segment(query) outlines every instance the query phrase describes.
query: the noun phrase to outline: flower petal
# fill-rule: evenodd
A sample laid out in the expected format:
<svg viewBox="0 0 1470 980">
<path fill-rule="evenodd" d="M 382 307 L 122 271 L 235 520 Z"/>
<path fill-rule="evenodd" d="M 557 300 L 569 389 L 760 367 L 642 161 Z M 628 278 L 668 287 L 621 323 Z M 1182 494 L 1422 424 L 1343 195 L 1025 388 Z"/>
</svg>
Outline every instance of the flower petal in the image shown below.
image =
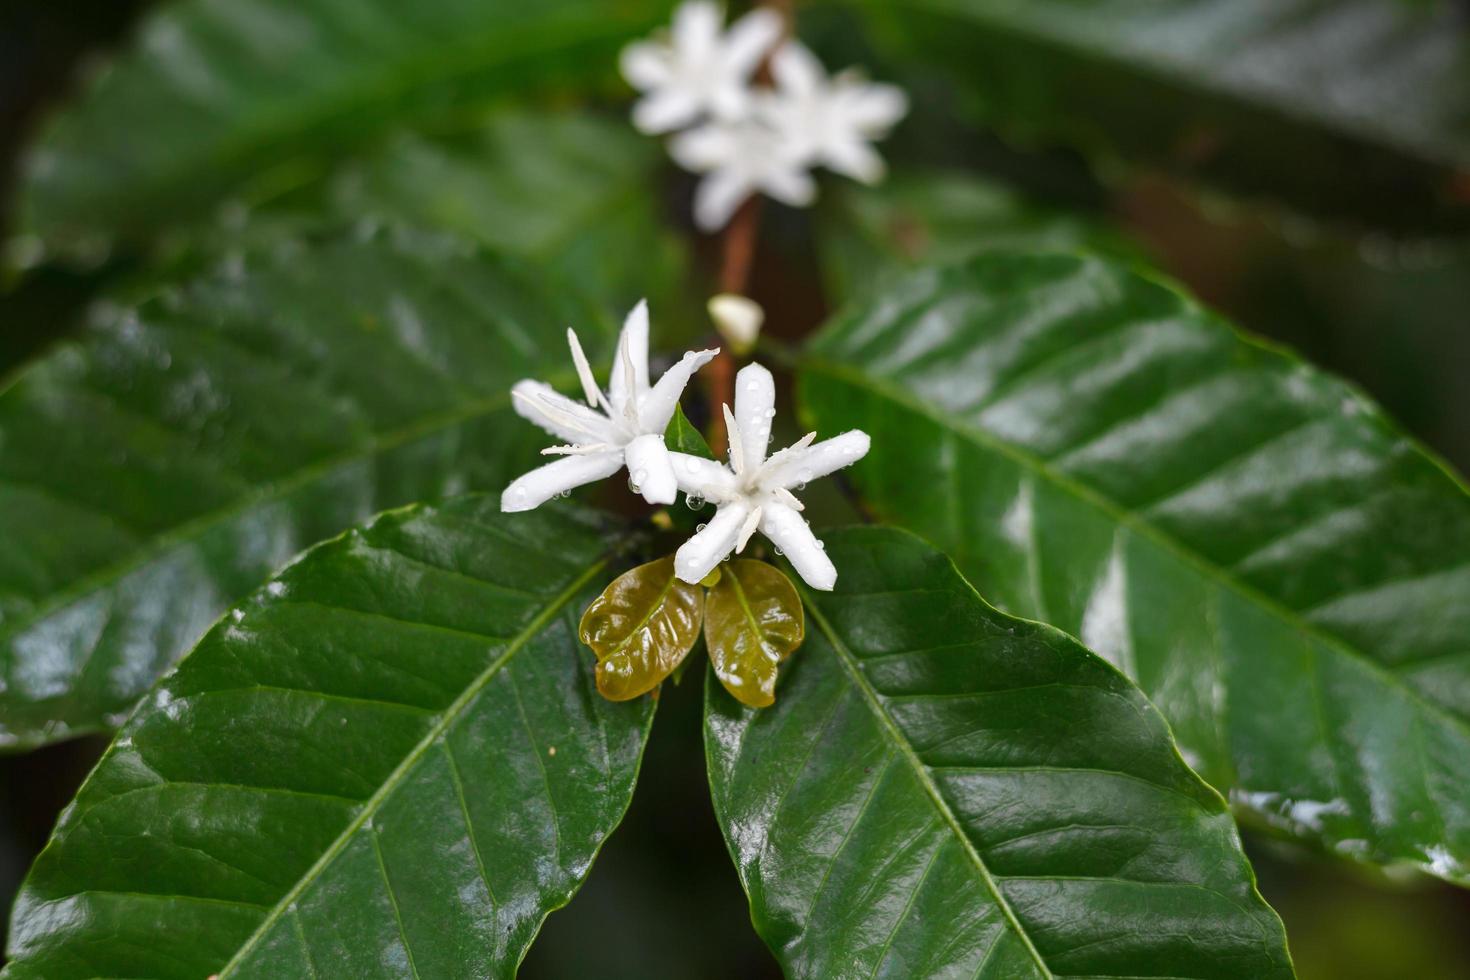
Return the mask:
<svg viewBox="0 0 1470 980">
<path fill-rule="evenodd" d="M 516 413 L 549 433 L 570 443 L 581 444 L 602 442 L 621 443 L 614 428 L 606 417 L 559 393 L 543 382 L 523 379 L 512 387 L 512 404 Z"/>
<path fill-rule="evenodd" d="M 676 9 L 672 22 L 671 35 L 678 58 L 698 63 L 712 53 L 718 42 L 724 16 L 720 6 L 712 0 L 688 0 Z"/>
<path fill-rule="evenodd" d="M 771 58 L 771 73 L 784 95 L 796 97 L 807 96 L 817 91 L 826 79 L 826 73 L 820 62 L 810 49 L 797 41 L 788 41 L 779 48 Z"/>
<path fill-rule="evenodd" d="M 640 493 L 648 503 L 662 505 L 673 504 L 676 499 L 678 487 L 670 455 L 665 445 L 663 433 L 646 434 L 633 439 L 625 448 L 625 462 L 629 475 L 630 486 Z"/>
<path fill-rule="evenodd" d="M 683 88 L 666 86 L 640 100 L 634 106 L 632 116 L 635 127 L 645 135 L 656 135 L 673 131 L 694 121 L 698 116 L 700 107 L 698 99 Z"/>
<path fill-rule="evenodd" d="M 740 370 L 735 379 L 734 417 L 740 433 L 739 444 L 745 454 L 743 472 L 752 473 L 764 463 L 774 418 L 775 388 L 774 380 L 769 370 L 753 362 Z M 737 445 L 732 438 L 731 445 Z"/>
<path fill-rule="evenodd" d="M 696 225 L 705 232 L 717 231 L 726 225 L 739 207 L 753 192 L 754 188 L 746 175 L 730 170 L 718 170 L 701 180 L 695 193 L 694 212 Z"/>
<path fill-rule="evenodd" d="M 768 502 L 763 507 L 761 531 L 777 548 L 781 550 L 804 581 L 816 590 L 829 591 L 834 587 L 837 576 L 835 567 L 803 517 L 782 503 Z"/>
<path fill-rule="evenodd" d="M 723 504 L 740 496 L 735 475 L 725 466 L 713 460 L 677 452 L 670 453 L 676 480 L 680 489 L 688 495 L 702 498 L 718 504 Z"/>
<path fill-rule="evenodd" d="M 642 90 L 658 88 L 669 84 L 672 79 L 672 68 L 669 50 L 665 45 L 645 41 L 628 44 L 620 53 L 620 67 L 623 77 L 635 88 Z"/>
<path fill-rule="evenodd" d="M 672 159 L 682 168 L 693 173 L 703 173 L 715 170 L 734 156 L 736 149 L 734 131 L 728 127 L 716 125 L 703 125 L 678 134 L 669 141 L 668 150 Z"/>
<path fill-rule="evenodd" d="M 777 461 L 761 477 L 761 485 L 771 488 L 779 487 L 788 489 L 796 487 L 850 465 L 866 455 L 871 445 L 870 437 L 862 430 L 853 430 L 815 444 L 804 450 L 792 453 Z"/>
<path fill-rule="evenodd" d="M 815 181 L 803 165 L 792 164 L 787 166 L 772 166 L 761 175 L 760 189 L 775 200 L 793 207 L 807 207 L 815 200 L 817 189 Z"/>
<path fill-rule="evenodd" d="M 859 138 L 832 140 L 824 146 L 822 152 L 822 162 L 832 171 L 870 185 L 880 182 L 886 174 L 886 165 L 881 155 L 868 144 Z"/>
<path fill-rule="evenodd" d="M 641 431 L 662 434 L 668 426 L 682 393 L 695 373 L 719 353 L 718 349 L 687 353 L 678 362 L 668 369 L 643 399 L 638 407 Z"/>
<path fill-rule="evenodd" d="M 625 318 L 611 370 L 609 389 L 609 397 L 614 410 L 618 413 L 623 413 L 629 398 L 635 399 L 635 404 L 646 394 L 648 387 L 649 314 L 646 300 L 640 300 Z M 629 370 L 631 366 L 633 387 L 629 389 Z"/>
<path fill-rule="evenodd" d="M 902 89 L 894 85 L 862 82 L 845 86 L 839 94 L 842 113 L 851 125 L 870 138 L 878 138 L 884 135 L 908 113 L 908 97 Z"/>
<path fill-rule="evenodd" d="M 503 512 L 518 512 L 533 509 L 553 497 L 572 489 L 611 476 L 623 467 L 623 451 L 613 451 L 598 454 L 569 456 L 532 470 L 511 483 L 502 493 L 501 506 Z"/>
<path fill-rule="evenodd" d="M 699 583 L 733 550 L 750 508 L 741 500 L 722 505 L 708 524 L 684 543 L 675 554 L 675 569 L 677 577 L 688 583 Z"/>
<path fill-rule="evenodd" d="M 729 28 L 725 40 L 725 58 L 728 69 L 742 81 L 746 81 L 780 37 L 784 30 L 783 17 L 773 9 L 761 7 L 751 11 L 740 18 Z"/>
</svg>

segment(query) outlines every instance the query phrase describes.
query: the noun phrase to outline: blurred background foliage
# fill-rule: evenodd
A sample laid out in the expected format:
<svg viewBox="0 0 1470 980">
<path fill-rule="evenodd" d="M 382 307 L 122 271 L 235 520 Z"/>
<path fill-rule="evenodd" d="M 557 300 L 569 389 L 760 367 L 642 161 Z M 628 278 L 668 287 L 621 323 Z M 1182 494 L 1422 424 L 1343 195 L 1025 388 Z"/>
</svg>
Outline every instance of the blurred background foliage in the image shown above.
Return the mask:
<svg viewBox="0 0 1470 980">
<path fill-rule="evenodd" d="M 1130 91 L 1103 84 L 1106 45 L 1057 45 L 1047 22 L 1081 6 L 1053 0 L 1025 7 L 995 33 L 936 31 L 931 17 L 894 14 L 875 1 L 869 29 L 846 3 L 802 5 L 802 34 L 831 65 L 859 64 L 910 89 L 915 111 L 885 148 L 893 179 L 877 191 L 828 181 L 812 213 L 768 207 L 751 292 L 769 307 L 773 334 L 798 337 L 820 322 L 840 299 L 874 287 L 903 264 L 1018 244 L 1094 249 L 1157 266 L 1245 326 L 1362 385 L 1413 433 L 1465 472 L 1470 464 L 1470 242 L 1470 173 L 1435 165 L 1465 150 L 1418 138 L 1438 117 L 1455 121 L 1464 142 L 1470 89 L 1429 93 L 1422 117 L 1387 121 L 1396 150 L 1364 155 L 1319 132 L 1283 148 L 1277 119 L 1228 146 L 1207 122 L 1229 123 L 1232 70 L 1227 50 L 1205 60 L 1199 85 L 1173 85 L 1168 73 L 1133 83 L 1158 85 L 1157 116 L 1117 111 Z M 116 242 L 77 241 L 69 255 L 44 255 L 27 235 L 11 241 L 9 264 L 27 269 L 0 294 L 0 378 L 79 326 L 87 302 L 101 292 L 145 291 L 153 277 L 325 215 L 344 223 L 405 215 L 525 255 L 589 286 L 613 310 L 628 305 L 630 283 L 654 297 L 662 329 L 701 330 L 689 282 L 712 279 L 716 250 L 686 225 L 692 181 L 666 165 L 656 143 L 637 136 L 620 115 L 627 98 L 608 59 L 571 58 L 542 66 L 533 101 L 489 88 L 469 105 L 442 98 L 378 113 L 385 124 L 322 131 L 304 153 L 277 160 L 268 146 L 243 159 L 227 204 L 153 234 Z M 747 909 L 710 809 L 698 732 L 698 684 L 667 688 L 633 808 L 576 902 L 551 918 L 524 967 L 525 977 L 607 976 L 776 977 L 776 964 L 749 927 Z M 1285 920 L 1300 975 L 1307 980 L 1470 977 L 1470 893 L 1415 876 L 1373 873 L 1259 837 L 1247 836 L 1263 892 Z M 12 208 L 21 149 L 54 107 L 96 74 L 108 49 L 128 41 L 147 5 L 141 0 L 11 0 L 0 11 L 0 240 L 25 222 Z M 87 738 L 0 760 L 0 893 L 8 898 L 105 741 Z M 1415 70 L 1470 44 L 1470 2 L 1400 0 L 1435 12 L 1441 33 L 1401 45 L 1398 84 L 1415 85 Z M 104 173 L 93 206 L 118 208 L 130 229 L 145 229 L 174 198 L 110 196 Z M 1327 77 L 1349 63 L 1354 31 L 1341 31 L 1342 50 L 1277 50 Z M 913 52 L 962 46 L 965 84 Z M 1289 209 L 1259 193 L 1285 163 L 1299 209 Z M 1071 98 L 1097 117 L 1080 129 L 1056 109 Z M 1336 11 L 1350 27 L 1372 4 L 1344 0 Z M 613 3 L 609 17 L 639 21 L 638 4 Z M 966 10 L 964 0 L 934 1 L 929 7 Z"/>
</svg>

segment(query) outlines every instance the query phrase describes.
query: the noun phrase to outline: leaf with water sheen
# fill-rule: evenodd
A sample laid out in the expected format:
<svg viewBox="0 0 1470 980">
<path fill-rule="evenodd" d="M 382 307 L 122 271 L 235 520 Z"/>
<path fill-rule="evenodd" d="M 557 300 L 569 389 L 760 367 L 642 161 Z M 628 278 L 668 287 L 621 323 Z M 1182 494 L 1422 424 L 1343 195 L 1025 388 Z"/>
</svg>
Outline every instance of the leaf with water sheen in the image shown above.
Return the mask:
<svg viewBox="0 0 1470 980">
<path fill-rule="evenodd" d="M 621 701 L 633 699 L 654 689 L 677 669 L 697 641 L 705 610 L 704 588 L 682 582 L 675 574 L 673 555 L 628 570 L 612 581 L 586 609 L 579 624 L 580 641 L 591 648 L 598 659 L 595 670 L 597 689 L 609 700 Z"/>
<path fill-rule="evenodd" d="M 615 75 L 618 48 L 666 16 L 662 0 L 540 0 L 524 3 L 423 0 L 407 5 L 389 0 L 229 0 L 181 0 L 152 9 L 137 30 L 136 39 L 70 108 L 54 117 L 31 154 L 19 197 L 24 228 L 52 249 L 94 249 L 119 239 L 145 242 L 162 231 L 207 217 L 224 202 L 254 204 L 320 176 L 339 158 L 408 120 L 420 125 L 454 120 L 468 108 L 492 103 L 499 96 Z"/>
<path fill-rule="evenodd" d="M 773 704 L 779 667 L 802 643 L 805 626 L 804 612 L 793 583 L 781 570 L 758 560 L 737 559 L 721 565 L 719 579 L 709 592 L 705 617 L 705 639 L 715 676 L 737 701 L 752 707 L 765 707 Z"/>
<path fill-rule="evenodd" d="M 5 980 L 132 976 L 200 980 L 205 977 L 511 977 L 546 914 L 568 901 L 628 805 L 653 712 L 651 701 L 615 705 L 595 693 L 576 634 L 576 612 L 595 595 L 615 531 L 601 518 L 565 508 L 502 516 L 495 498 L 467 497 L 441 505 L 396 511 L 313 550 L 224 618 L 141 705 L 78 793 L 22 887 L 12 915 Z"/>
<path fill-rule="evenodd" d="M 1281 199 L 1315 214 L 1352 216 L 1399 228 L 1466 228 L 1470 215 L 1457 175 L 1470 163 L 1470 49 L 1456 3 L 1401 0 L 950 0 L 855 0 L 869 14 L 876 39 L 896 39 L 909 60 L 944 72 L 950 90 L 961 95 L 961 110 L 1020 143 L 1074 143 L 1111 163 L 1120 157 L 1247 193 Z"/>
<path fill-rule="evenodd" d="M 257 586 L 289 556 L 384 509 L 472 489 L 496 491 L 533 463 L 545 437 L 513 415 L 508 388 L 521 377 L 555 378 L 567 368 L 562 331 L 573 322 L 600 361 L 610 345 L 613 323 L 512 263 L 452 239 L 387 231 L 311 245 L 291 240 L 228 260 L 218 269 L 138 307 L 115 307 L 79 340 L 36 362 L 0 392 L 0 748 L 29 746 L 114 724 L 176 657 L 189 648 L 228 604 Z"/>
<path fill-rule="evenodd" d="M 791 661 L 778 704 L 760 711 L 740 707 L 706 680 L 706 747 L 716 811 L 751 903 L 754 923 L 791 977 L 975 977 L 997 980 L 1062 977 L 1181 977 L 1268 980 L 1293 976 L 1281 923 L 1257 892 L 1228 807 L 1180 759 L 1163 718 L 1120 672 L 1049 626 L 1010 618 L 984 603 L 944 555 L 913 536 L 893 529 L 865 528 L 828 534 L 828 549 L 841 572 L 834 593 L 802 592 L 812 628 L 800 656 Z"/>
<path fill-rule="evenodd" d="M 1470 495 L 1447 469 L 1406 437 L 1361 393 L 1290 356 L 1249 339 L 1168 286 L 1122 266 L 1076 256 L 995 256 L 913 275 L 876 305 L 851 309 L 816 338 L 800 377 L 801 401 L 811 426 L 828 432 L 859 426 L 872 434 L 873 451 L 850 472 L 870 506 L 946 549 L 978 589 L 1008 610 L 1070 631 L 1132 676 L 1169 720 L 1192 765 L 1251 818 L 1360 860 L 1411 863 L 1453 881 L 1470 884 Z"/>
</svg>

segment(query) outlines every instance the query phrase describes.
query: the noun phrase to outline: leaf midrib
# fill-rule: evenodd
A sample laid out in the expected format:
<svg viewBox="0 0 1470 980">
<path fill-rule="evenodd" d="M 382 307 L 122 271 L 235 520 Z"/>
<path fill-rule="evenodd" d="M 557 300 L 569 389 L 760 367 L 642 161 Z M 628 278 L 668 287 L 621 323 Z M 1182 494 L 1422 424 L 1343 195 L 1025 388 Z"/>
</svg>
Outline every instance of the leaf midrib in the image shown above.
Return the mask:
<svg viewBox="0 0 1470 980">
<path fill-rule="evenodd" d="M 222 978 L 232 973 L 301 895 L 322 873 L 387 799 L 410 774 L 419 761 L 434 747 L 452 724 L 459 719 L 470 704 L 509 661 L 555 617 L 607 564 L 607 557 L 602 557 L 591 564 L 547 604 L 520 633 L 514 637 L 503 654 L 486 667 L 444 711 L 441 717 L 384 780 L 382 784 L 362 805 L 360 810 L 317 860 L 297 881 L 290 891 L 275 903 L 263 921 L 216 976 Z"/>
<path fill-rule="evenodd" d="M 803 604 L 827 639 L 840 664 L 867 703 L 874 717 L 909 765 L 937 811 L 961 845 L 1011 929 L 1024 945 L 1028 954 L 1047 979 L 1055 976 L 1036 948 L 952 809 L 942 796 L 924 764 L 892 718 L 858 663 L 814 601 L 812 595 L 804 585 L 797 585 Z"/>
<path fill-rule="evenodd" d="M 1404 692 L 1424 711 L 1445 720 L 1470 738 L 1470 721 L 1424 696 L 1368 653 L 1301 617 L 1297 612 L 1247 584 L 1135 513 L 1073 478 L 1068 477 L 1037 456 L 1001 440 L 982 429 L 947 416 L 896 383 L 844 364 L 809 355 L 800 360 L 802 370 L 826 374 L 837 381 L 867 390 L 877 396 L 888 399 L 989 451 L 1004 457 L 1096 509 L 1120 525 L 1194 568 L 1200 575 L 1257 606 L 1305 636 L 1373 671 L 1388 685 Z"/>
</svg>

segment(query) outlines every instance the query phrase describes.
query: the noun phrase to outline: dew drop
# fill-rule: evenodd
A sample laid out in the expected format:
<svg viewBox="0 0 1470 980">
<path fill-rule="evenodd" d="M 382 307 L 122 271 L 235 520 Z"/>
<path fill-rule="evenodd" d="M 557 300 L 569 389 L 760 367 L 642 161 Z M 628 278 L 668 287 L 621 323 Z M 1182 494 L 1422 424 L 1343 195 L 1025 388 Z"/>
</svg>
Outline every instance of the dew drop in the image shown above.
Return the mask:
<svg viewBox="0 0 1470 980">
<path fill-rule="evenodd" d="M 702 532 L 709 526 L 705 523 L 701 523 L 697 525 L 696 532 Z"/>
<path fill-rule="evenodd" d="M 780 547 L 774 547 L 774 552 L 776 556 L 784 556 L 784 553 Z"/>
<path fill-rule="evenodd" d="M 703 497 L 696 495 L 686 495 L 685 504 L 691 510 L 698 510 L 703 508 L 706 502 Z"/>
<path fill-rule="evenodd" d="M 764 416 L 769 419 L 774 417 L 776 414 L 775 408 L 769 408 L 764 411 Z"/>
<path fill-rule="evenodd" d="M 816 544 L 819 550 L 825 550 L 825 542 L 818 540 Z"/>
</svg>

